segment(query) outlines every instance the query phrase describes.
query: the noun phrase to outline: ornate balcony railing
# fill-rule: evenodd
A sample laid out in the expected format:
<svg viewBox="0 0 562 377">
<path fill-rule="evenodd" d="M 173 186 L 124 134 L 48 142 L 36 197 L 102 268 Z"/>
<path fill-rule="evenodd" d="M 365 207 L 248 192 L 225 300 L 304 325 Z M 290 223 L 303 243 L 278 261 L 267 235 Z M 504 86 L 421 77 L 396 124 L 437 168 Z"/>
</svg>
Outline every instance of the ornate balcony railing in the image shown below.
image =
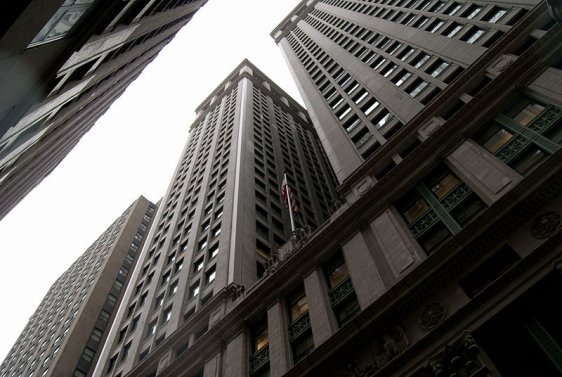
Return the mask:
<svg viewBox="0 0 562 377">
<path fill-rule="evenodd" d="M 329 295 L 332 307 L 336 306 L 347 298 L 354 293 L 353 285 L 349 276 L 332 289 L 330 290 Z"/>
<path fill-rule="evenodd" d="M 250 358 L 250 374 L 257 372 L 269 363 L 269 345 L 267 345 L 262 348 L 254 353 Z"/>
<path fill-rule="evenodd" d="M 460 183 L 439 202 L 443 209 L 450 213 L 453 209 L 464 202 L 473 192 L 465 183 Z M 420 237 L 436 223 L 439 221 L 439 217 L 436 211 L 431 209 L 416 221 L 409 226 L 415 238 Z"/>
<path fill-rule="evenodd" d="M 549 106 L 530 123 L 526 126 L 517 126 L 511 125 L 512 120 L 500 114 L 496 119 L 499 122 L 511 132 L 515 133 L 514 137 L 496 152 L 496 156 L 503 161 L 508 163 L 525 151 L 526 147 L 533 142 L 537 143 L 546 150 L 558 148 L 550 141 L 545 139 L 541 140 L 536 134 L 543 135 L 553 127 L 562 116 L 562 109 L 553 106 Z M 554 142 L 560 142 L 555 140 Z"/>
<path fill-rule="evenodd" d="M 304 333 L 311 328 L 310 317 L 308 312 L 307 312 L 289 324 L 289 340 L 292 341 L 296 339 Z"/>
</svg>

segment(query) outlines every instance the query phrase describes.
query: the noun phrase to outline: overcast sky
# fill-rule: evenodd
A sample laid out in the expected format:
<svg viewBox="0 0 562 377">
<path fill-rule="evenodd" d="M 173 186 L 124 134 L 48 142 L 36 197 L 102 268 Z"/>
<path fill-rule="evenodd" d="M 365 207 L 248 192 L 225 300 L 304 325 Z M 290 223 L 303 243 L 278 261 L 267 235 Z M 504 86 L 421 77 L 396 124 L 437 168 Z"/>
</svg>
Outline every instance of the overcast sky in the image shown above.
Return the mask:
<svg viewBox="0 0 562 377">
<path fill-rule="evenodd" d="M 2 258 L 0 265 L 0 335 L 0 360 L 3 360 L 51 285 L 139 195 L 143 195 L 153 202 L 158 201 L 165 192 L 188 135 L 188 129 L 195 116 L 194 110 L 243 59 L 247 58 L 298 101 L 302 102 L 282 55 L 269 34 L 301 0 L 210 0 L 161 52 L 155 60 L 112 106 L 60 165 L 29 194 L 0 222 L 0 247 Z"/>
</svg>

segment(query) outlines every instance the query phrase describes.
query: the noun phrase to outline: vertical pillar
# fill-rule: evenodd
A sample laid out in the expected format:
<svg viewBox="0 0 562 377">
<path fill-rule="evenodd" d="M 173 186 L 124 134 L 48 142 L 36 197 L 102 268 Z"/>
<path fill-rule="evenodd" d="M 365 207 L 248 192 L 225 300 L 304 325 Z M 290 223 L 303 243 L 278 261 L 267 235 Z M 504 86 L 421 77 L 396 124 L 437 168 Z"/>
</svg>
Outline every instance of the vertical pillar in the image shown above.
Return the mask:
<svg viewBox="0 0 562 377">
<path fill-rule="evenodd" d="M 204 370 L 203 377 L 221 377 L 220 372 L 220 363 L 221 357 L 220 352 L 205 362 L 204 366 Z"/>
<path fill-rule="evenodd" d="M 284 305 L 280 299 L 277 299 L 268 309 L 267 313 L 268 327 L 270 362 L 270 371 L 271 377 L 276 377 L 281 376 L 289 369 L 290 357 L 288 343 L 288 330 Z"/>
<path fill-rule="evenodd" d="M 377 299 L 384 291 L 385 287 L 381 278 L 378 270 L 370 253 L 364 238 L 361 232 L 359 232 L 342 246 L 342 250 L 355 292 L 361 309 L 364 309 Z"/>
<path fill-rule="evenodd" d="M 318 268 L 316 268 L 304 278 L 304 283 L 305 291 L 309 306 L 309 312 L 311 323 L 313 338 L 315 346 L 316 348 L 327 339 L 335 332 L 337 327 L 333 316 L 329 302 L 325 284 L 322 279 L 322 276 Z"/>
<path fill-rule="evenodd" d="M 230 377 L 247 377 L 247 367 L 249 360 L 247 349 L 246 332 L 242 331 L 236 336 L 228 342 L 226 349 L 225 371 L 224 375 Z"/>
</svg>

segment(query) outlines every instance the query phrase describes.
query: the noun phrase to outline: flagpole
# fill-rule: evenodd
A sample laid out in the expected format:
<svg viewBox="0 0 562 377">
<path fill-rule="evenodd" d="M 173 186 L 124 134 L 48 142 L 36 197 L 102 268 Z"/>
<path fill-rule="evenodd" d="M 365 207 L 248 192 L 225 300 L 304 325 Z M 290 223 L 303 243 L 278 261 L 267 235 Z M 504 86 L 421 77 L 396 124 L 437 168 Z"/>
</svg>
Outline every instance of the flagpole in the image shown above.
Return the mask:
<svg viewBox="0 0 562 377">
<path fill-rule="evenodd" d="M 286 184 L 286 195 L 289 212 L 290 217 L 291 229 L 293 233 L 295 230 L 294 220 L 292 210 L 291 201 L 289 193 L 290 192 L 286 175 L 286 173 L 284 173 L 284 181 Z"/>
</svg>

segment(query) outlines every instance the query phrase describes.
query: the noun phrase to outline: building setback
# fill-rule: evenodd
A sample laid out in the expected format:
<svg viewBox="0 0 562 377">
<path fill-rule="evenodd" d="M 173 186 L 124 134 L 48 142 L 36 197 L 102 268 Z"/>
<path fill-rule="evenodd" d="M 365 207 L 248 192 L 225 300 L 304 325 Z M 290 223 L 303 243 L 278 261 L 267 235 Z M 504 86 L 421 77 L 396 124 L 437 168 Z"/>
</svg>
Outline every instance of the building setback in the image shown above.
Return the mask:
<svg viewBox="0 0 562 377">
<path fill-rule="evenodd" d="M 164 199 L 150 236 L 151 240 L 146 246 L 119 314 L 119 320 L 113 327 L 110 338 L 95 372 L 96 376 L 142 375 L 135 371 L 140 363 L 154 352 L 179 341 L 184 351 L 204 337 L 205 333 L 231 309 L 232 297 L 255 284 L 264 274 L 292 233 L 289 214 L 281 197 L 280 186 L 285 173 L 297 203 L 296 224 L 301 230 L 297 239 L 329 218 L 330 205 L 336 197 L 334 176 L 304 109 L 247 60 L 243 61 L 197 109 L 197 117 L 191 128 L 189 139 Z M 203 369 L 203 364 L 193 364 L 194 368 Z"/>
<path fill-rule="evenodd" d="M 31 190 L 56 167 L 94 123 L 140 74 L 144 68 L 190 19 L 207 0 L 145 0 L 131 1 L 91 0 L 24 0 L 6 10 L 0 30 L 0 50 L 2 54 L 0 65 L 0 196 L 0 220 Z"/>
<path fill-rule="evenodd" d="M 154 216 L 156 206 L 141 196 L 79 257 L 67 271 L 63 273 L 51 287 L 0 367 L 0 377 L 21 376 L 65 376 L 80 377 L 91 376 L 92 372 L 115 316 L 116 309 L 119 305 L 137 259 L 138 252 L 142 247 Z"/>
</svg>

